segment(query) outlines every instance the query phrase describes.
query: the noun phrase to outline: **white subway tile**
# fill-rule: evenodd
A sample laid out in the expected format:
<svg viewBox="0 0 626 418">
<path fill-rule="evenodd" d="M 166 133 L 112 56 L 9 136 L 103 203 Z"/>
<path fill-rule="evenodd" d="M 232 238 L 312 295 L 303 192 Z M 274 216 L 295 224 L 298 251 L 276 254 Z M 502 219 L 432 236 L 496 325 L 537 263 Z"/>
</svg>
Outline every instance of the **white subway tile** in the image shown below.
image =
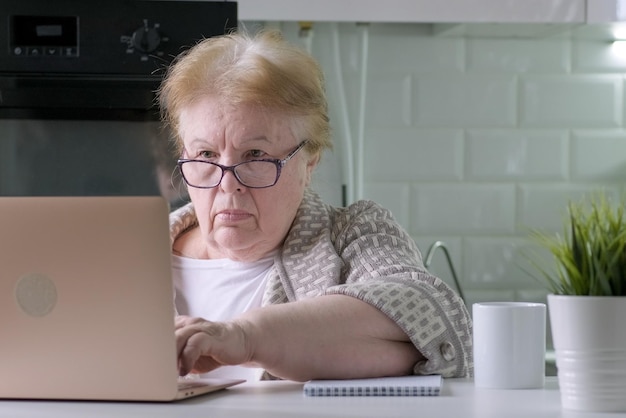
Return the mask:
<svg viewBox="0 0 626 418">
<path fill-rule="evenodd" d="M 395 183 L 369 182 L 364 185 L 364 198 L 375 201 L 391 211 L 395 219 L 408 231 L 410 227 L 409 203 L 410 201 L 410 187 L 408 183 Z"/>
<path fill-rule="evenodd" d="M 623 73 L 626 69 L 626 56 L 623 43 L 614 43 L 603 41 L 579 41 L 573 43 L 574 52 L 573 55 L 573 64 L 572 68 L 574 72 L 583 73 L 589 73 L 593 72 L 598 73 L 606 72 Z"/>
<path fill-rule="evenodd" d="M 361 73 L 363 46 L 363 34 L 356 25 L 348 24 L 338 24 L 339 51 L 339 55 L 343 62 L 342 68 L 346 71 L 357 73 Z M 334 36 L 332 32 L 334 29 L 334 23 L 324 23 L 324 25 L 320 30 L 316 31 L 316 37 L 319 36 L 321 31 L 326 32 L 328 37 L 327 46 L 334 45 Z"/>
<path fill-rule="evenodd" d="M 543 229 L 548 231 L 563 232 L 563 222 L 567 214 L 567 207 L 570 200 L 576 201 L 598 189 L 599 185 L 588 183 L 554 183 L 550 184 L 542 183 L 540 184 L 526 184 L 520 185 L 520 201 L 519 205 L 520 221 L 519 228 L 522 233 L 530 229 Z"/>
<path fill-rule="evenodd" d="M 516 299 L 520 301 L 539 303 L 547 303 L 547 296 L 549 292 L 547 288 L 543 287 L 541 283 L 539 283 L 537 288 L 530 289 L 521 289 L 516 291 Z"/>
<path fill-rule="evenodd" d="M 405 74 L 401 75 L 371 75 L 369 79 L 366 95 L 366 126 L 377 127 L 407 127 L 411 125 L 412 111 L 412 97 L 411 92 L 412 88 L 411 77 Z"/>
<path fill-rule="evenodd" d="M 564 73 L 569 71 L 570 63 L 570 43 L 563 39 L 538 41 L 534 39 L 509 39 L 505 38 L 495 39 L 481 39 L 468 39 L 467 44 L 467 67 L 468 71 L 479 73 L 487 72 L 536 73 Z"/>
<path fill-rule="evenodd" d="M 452 270 L 453 268 L 460 286 L 464 292 L 465 286 L 461 275 L 463 266 L 461 254 L 462 248 L 462 241 L 459 237 L 439 236 L 418 236 L 415 240 L 421 251 L 425 266 L 430 249 L 436 242 L 441 241 L 445 247 L 439 246 L 432 250 L 431 259 L 427 270 L 432 274 L 440 278 L 453 289 L 457 290 Z M 447 249 L 452 264 L 451 268 L 446 257 L 444 248 Z"/>
<path fill-rule="evenodd" d="M 291 42 L 305 49 L 309 48 L 312 55 L 323 65 L 334 71 L 337 64 L 340 65 L 343 71 L 352 75 L 361 71 L 361 49 L 362 37 L 356 26 L 357 25 L 331 22 L 315 22 L 310 35 L 311 42 L 307 45 L 309 39 L 300 35 L 300 26 L 298 22 L 281 22 L 281 31 L 286 38 Z M 336 55 L 340 58 L 340 63 L 334 62 Z"/>
<path fill-rule="evenodd" d="M 413 186 L 411 196 L 411 211 L 412 215 L 411 230 L 414 234 L 451 234 L 504 234 L 513 232 L 515 227 L 515 186 L 507 184 L 462 184 L 442 183 L 440 184 L 427 184 Z"/>
<path fill-rule="evenodd" d="M 626 131 L 602 131 L 594 130 L 592 131 L 574 131 L 572 138 L 572 179 L 575 181 L 593 181 L 626 182 Z"/>
<path fill-rule="evenodd" d="M 494 23 L 434 23 L 432 33 L 438 37 L 463 37 L 467 39 L 503 39 L 508 41 L 527 40 L 544 40 L 567 39 L 571 37 L 569 29 L 579 25 L 570 24 L 556 25 L 553 23 L 516 23 L 512 24 Z"/>
<path fill-rule="evenodd" d="M 471 315 L 472 311 L 472 306 L 474 303 L 487 302 L 515 301 L 515 290 L 497 289 L 480 289 L 476 290 L 472 289 L 468 289 L 465 293 L 466 299 L 466 303 Z"/>
<path fill-rule="evenodd" d="M 621 76 L 611 75 L 538 75 L 534 76 L 524 76 L 521 80 L 521 112 L 520 121 L 522 126 L 529 127 L 553 127 L 557 128 L 602 127 L 610 128 L 619 126 L 623 119 L 623 84 Z"/>
<path fill-rule="evenodd" d="M 366 134 L 364 174 L 367 181 L 417 181 L 440 180 L 461 180 L 463 167 L 463 134 L 461 130 L 443 129 L 368 129 Z"/>
<path fill-rule="evenodd" d="M 459 73 L 464 70 L 465 62 L 465 49 L 463 39 L 458 38 L 452 39 L 439 38 L 409 33 L 411 28 L 398 28 L 398 30 L 380 30 L 381 26 L 372 27 L 369 43 L 369 52 L 368 61 L 370 70 L 375 72 L 384 71 L 392 73 L 400 71 L 410 71 L 416 73 L 437 73 L 441 72 L 450 73 Z"/>
<path fill-rule="evenodd" d="M 467 180 L 509 180 L 513 179 L 526 180 L 565 180 L 569 166 L 568 151 L 568 132 L 563 130 L 469 130 L 466 135 L 467 169 Z"/>
<path fill-rule="evenodd" d="M 527 245 L 525 239 L 512 236 L 507 237 L 474 237 L 465 239 L 463 252 L 465 281 L 471 288 L 499 288 L 514 289 L 537 288 L 542 285 L 521 268 L 525 262 L 521 249 Z"/>
<path fill-rule="evenodd" d="M 314 190 L 328 203 L 335 206 L 343 206 L 343 192 L 342 187 L 344 182 L 343 175 L 344 162 L 341 158 L 341 153 L 337 151 L 341 144 L 337 144 L 337 149 L 333 151 L 326 151 L 321 157 L 319 164 L 313 171 L 310 187 Z"/>
<path fill-rule="evenodd" d="M 515 76 L 493 75 L 462 75 L 454 77 L 428 76 L 416 76 L 415 87 L 413 92 L 414 114 L 414 122 L 417 126 L 456 127 L 514 127 L 517 121 L 517 85 Z"/>
</svg>

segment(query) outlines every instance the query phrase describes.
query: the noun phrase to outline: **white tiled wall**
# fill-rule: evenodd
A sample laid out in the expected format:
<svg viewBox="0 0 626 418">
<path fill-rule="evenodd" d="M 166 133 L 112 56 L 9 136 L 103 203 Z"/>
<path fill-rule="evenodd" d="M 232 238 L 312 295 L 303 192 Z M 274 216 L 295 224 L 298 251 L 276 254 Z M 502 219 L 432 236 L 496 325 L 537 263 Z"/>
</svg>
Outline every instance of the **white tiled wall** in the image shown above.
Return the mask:
<svg viewBox="0 0 626 418">
<path fill-rule="evenodd" d="M 446 242 L 469 304 L 482 300 L 542 300 L 547 290 L 520 268 L 527 265 L 521 253 L 530 247 L 526 238 L 530 227 L 560 231 L 567 201 L 602 186 L 617 191 L 626 181 L 625 91 L 626 58 L 614 55 L 608 42 L 577 39 L 571 34 L 542 39 L 453 37 L 432 35 L 427 25 L 369 25 L 366 39 L 362 27 L 347 23 L 315 25 L 311 49 L 326 70 L 336 148 L 318 174 L 322 188 L 334 183 L 326 172 L 340 173 L 346 148 L 341 144 L 347 134 L 340 121 L 340 95 L 332 32 L 338 28 L 341 66 L 353 142 L 357 142 L 361 51 L 362 41 L 368 41 L 367 78 L 363 166 L 364 195 L 390 208 L 403 226 L 412 234 L 424 253 L 435 240 Z M 453 284 L 443 253 L 435 255 L 431 271 Z M 282 26 L 285 33 L 298 33 L 295 23 Z"/>
</svg>

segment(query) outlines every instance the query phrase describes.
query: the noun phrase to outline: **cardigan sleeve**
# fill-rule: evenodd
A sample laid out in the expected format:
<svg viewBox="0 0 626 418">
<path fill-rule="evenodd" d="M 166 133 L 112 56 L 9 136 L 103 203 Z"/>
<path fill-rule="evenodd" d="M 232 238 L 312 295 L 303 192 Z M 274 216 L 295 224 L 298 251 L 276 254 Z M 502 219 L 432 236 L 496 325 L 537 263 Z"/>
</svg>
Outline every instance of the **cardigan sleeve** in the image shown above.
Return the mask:
<svg viewBox="0 0 626 418">
<path fill-rule="evenodd" d="M 304 205 L 286 242 L 282 262 L 277 264 L 279 275 L 287 279 L 283 283 L 290 300 L 322 294 L 342 294 L 354 297 L 371 304 L 392 319 L 407 335 L 415 346 L 427 358 L 414 366 L 415 374 L 441 374 L 445 377 L 469 377 L 473 372 L 471 319 L 464 303 L 456 293 L 440 279 L 432 275 L 424 268 L 419 250 L 411 237 L 393 218 L 389 211 L 371 201 L 360 201 L 344 209 L 326 207 L 327 213 L 313 200 Z"/>
<path fill-rule="evenodd" d="M 353 207 L 349 216 L 350 220 L 337 237 L 336 247 L 344 264 L 344 283 L 327 288 L 325 294 L 342 294 L 355 297 L 376 307 L 394 321 L 405 331 L 418 350 L 425 356 L 426 360 L 414 365 L 415 374 L 441 374 L 447 377 L 470 377 L 473 370 L 472 347 L 472 325 L 468 310 L 458 295 L 440 279 L 427 272 L 423 265 L 419 251 L 413 240 L 392 217 L 389 211 L 372 202 L 362 201 Z"/>
</svg>

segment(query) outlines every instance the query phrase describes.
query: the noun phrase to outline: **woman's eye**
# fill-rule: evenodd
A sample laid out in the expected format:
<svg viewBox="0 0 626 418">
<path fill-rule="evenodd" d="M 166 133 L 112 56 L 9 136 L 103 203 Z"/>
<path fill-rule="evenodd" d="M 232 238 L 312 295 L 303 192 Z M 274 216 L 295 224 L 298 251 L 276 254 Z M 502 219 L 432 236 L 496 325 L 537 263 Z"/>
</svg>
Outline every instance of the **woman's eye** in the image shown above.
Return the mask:
<svg viewBox="0 0 626 418">
<path fill-rule="evenodd" d="M 248 153 L 251 158 L 256 158 L 254 159 L 261 158 L 266 154 L 263 151 L 255 149 L 256 150 L 250 150 Z"/>
<path fill-rule="evenodd" d="M 215 157 L 215 153 L 211 151 L 201 151 L 197 153 L 199 159 L 203 159 L 207 160 L 214 159 Z"/>
</svg>

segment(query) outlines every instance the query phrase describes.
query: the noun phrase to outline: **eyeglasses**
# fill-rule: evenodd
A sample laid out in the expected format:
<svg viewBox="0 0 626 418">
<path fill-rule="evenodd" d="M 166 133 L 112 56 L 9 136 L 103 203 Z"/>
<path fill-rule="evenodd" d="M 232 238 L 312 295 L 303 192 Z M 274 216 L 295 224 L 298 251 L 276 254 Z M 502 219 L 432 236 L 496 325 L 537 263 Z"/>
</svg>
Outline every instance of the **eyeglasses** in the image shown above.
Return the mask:
<svg viewBox="0 0 626 418">
<path fill-rule="evenodd" d="M 301 150 L 308 141 L 306 140 L 301 142 L 298 146 L 283 159 L 263 159 L 246 161 L 230 166 L 226 166 L 211 162 L 202 160 L 188 159 L 178 159 L 177 164 L 184 180 L 187 185 L 192 187 L 205 189 L 217 187 L 221 183 L 226 171 L 231 171 L 239 182 L 244 186 L 250 188 L 267 188 L 275 185 L 280 177 L 281 171 L 285 164 Z"/>
</svg>

